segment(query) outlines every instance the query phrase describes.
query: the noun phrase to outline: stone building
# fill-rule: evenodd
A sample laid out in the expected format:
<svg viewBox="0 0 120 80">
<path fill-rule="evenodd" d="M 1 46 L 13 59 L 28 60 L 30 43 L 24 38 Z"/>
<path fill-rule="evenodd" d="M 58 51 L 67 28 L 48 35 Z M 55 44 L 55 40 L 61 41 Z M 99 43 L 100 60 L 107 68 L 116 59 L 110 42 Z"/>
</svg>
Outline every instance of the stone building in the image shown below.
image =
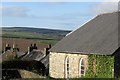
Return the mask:
<svg viewBox="0 0 120 80">
<path fill-rule="evenodd" d="M 115 12 L 111 13 L 108 13 L 99 15 L 94 18 L 76 30 L 70 33 L 64 38 L 49 50 L 50 51 L 49 58 L 49 73 L 51 77 L 58 78 L 79 78 L 83 77 L 88 78 L 114 78 L 112 77 L 118 78 L 120 75 L 120 61 L 119 56 L 120 58 L 119 41 L 119 22 L 119 12 Z"/>
</svg>

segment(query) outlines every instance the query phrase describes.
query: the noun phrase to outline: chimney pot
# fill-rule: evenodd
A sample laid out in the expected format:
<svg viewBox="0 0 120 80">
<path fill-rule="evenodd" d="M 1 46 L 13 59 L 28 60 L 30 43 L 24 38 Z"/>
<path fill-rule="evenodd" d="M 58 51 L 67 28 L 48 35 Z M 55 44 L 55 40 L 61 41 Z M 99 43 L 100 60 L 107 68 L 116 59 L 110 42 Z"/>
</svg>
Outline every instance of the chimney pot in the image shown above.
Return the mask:
<svg viewBox="0 0 120 80">
<path fill-rule="evenodd" d="M 6 44 L 5 47 L 5 51 L 12 49 L 11 48 L 10 46 L 9 48 L 9 44 Z"/>
<path fill-rule="evenodd" d="M 13 44 L 13 48 L 15 48 L 15 44 Z"/>
<path fill-rule="evenodd" d="M 32 48 L 32 43 L 31 46 Z"/>
<path fill-rule="evenodd" d="M 51 48 L 51 44 L 49 44 L 48 48 Z"/>
<path fill-rule="evenodd" d="M 10 44 L 6 44 L 6 47 L 10 46 L 8 45 Z"/>
<path fill-rule="evenodd" d="M 34 43 L 34 47 L 36 47 L 36 43 Z"/>
</svg>

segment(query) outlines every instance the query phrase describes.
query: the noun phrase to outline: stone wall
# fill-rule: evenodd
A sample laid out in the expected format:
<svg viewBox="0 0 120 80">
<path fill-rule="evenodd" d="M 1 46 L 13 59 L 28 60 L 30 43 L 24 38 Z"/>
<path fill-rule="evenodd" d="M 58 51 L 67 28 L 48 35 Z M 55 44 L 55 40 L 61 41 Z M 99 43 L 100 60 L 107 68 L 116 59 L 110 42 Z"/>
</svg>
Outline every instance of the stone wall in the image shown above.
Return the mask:
<svg viewBox="0 0 120 80">
<path fill-rule="evenodd" d="M 83 58 L 84 59 L 85 67 L 85 71 L 87 68 L 88 60 L 88 56 L 86 55 L 78 54 L 68 53 L 64 53 L 50 52 L 49 56 L 50 54 L 49 59 L 49 73 L 51 77 L 56 78 L 64 78 L 65 74 L 64 76 L 65 70 L 64 71 L 65 65 L 65 61 L 66 55 L 69 59 L 69 77 L 72 78 L 78 78 L 79 76 L 79 64 L 80 58 Z"/>
</svg>

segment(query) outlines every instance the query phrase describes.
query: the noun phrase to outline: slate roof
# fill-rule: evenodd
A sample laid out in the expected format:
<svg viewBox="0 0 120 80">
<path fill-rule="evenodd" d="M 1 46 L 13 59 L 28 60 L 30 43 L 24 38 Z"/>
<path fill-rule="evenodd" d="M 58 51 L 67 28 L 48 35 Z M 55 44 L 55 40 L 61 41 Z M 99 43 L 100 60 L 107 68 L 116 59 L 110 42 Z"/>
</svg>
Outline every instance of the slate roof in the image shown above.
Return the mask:
<svg viewBox="0 0 120 80">
<path fill-rule="evenodd" d="M 25 55 L 27 53 L 20 52 L 16 52 L 18 58 L 19 58 Z"/>
<path fill-rule="evenodd" d="M 29 60 L 27 61 L 34 60 L 39 61 L 46 56 L 40 51 L 38 50 L 35 51 L 33 51 L 21 58 L 21 60 Z"/>
<path fill-rule="evenodd" d="M 110 55 L 114 53 L 118 48 L 119 43 L 118 34 L 119 34 L 118 31 L 119 29 L 118 24 L 118 20 L 120 24 L 120 21 L 118 19 L 118 13 L 120 12 L 115 12 L 111 13 L 103 14 L 97 16 L 93 19 L 87 23 L 76 30 L 69 34 L 54 46 L 48 51 L 55 52 L 59 52 L 72 53 L 76 53 L 91 54 L 108 55 Z"/>
<path fill-rule="evenodd" d="M 35 60 L 36 61 L 40 61 L 43 65 L 44 63 L 44 65 L 47 69 L 49 66 L 49 55 L 46 55 L 41 52 L 42 51 L 36 50 L 34 51 L 33 51 L 21 58 L 21 60 L 26 61 L 31 61 Z"/>
<path fill-rule="evenodd" d="M 43 59 L 39 60 L 42 61 L 40 62 L 44 64 L 47 69 L 49 66 L 49 55 L 46 55 Z"/>
</svg>

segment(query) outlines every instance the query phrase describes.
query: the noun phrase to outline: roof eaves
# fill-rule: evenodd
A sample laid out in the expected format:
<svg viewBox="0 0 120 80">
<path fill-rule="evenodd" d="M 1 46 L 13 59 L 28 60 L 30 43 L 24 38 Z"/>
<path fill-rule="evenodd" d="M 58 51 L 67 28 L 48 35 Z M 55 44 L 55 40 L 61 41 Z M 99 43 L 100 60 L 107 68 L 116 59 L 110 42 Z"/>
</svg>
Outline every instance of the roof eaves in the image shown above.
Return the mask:
<svg viewBox="0 0 120 80">
<path fill-rule="evenodd" d="M 109 54 L 97 53 L 92 53 L 80 52 L 75 52 L 63 51 L 49 51 L 52 52 L 60 53 L 73 54 L 80 54 L 84 55 L 82 54 L 87 55 L 91 55 L 89 54 L 98 55 L 111 55 L 113 54 Z"/>
</svg>

